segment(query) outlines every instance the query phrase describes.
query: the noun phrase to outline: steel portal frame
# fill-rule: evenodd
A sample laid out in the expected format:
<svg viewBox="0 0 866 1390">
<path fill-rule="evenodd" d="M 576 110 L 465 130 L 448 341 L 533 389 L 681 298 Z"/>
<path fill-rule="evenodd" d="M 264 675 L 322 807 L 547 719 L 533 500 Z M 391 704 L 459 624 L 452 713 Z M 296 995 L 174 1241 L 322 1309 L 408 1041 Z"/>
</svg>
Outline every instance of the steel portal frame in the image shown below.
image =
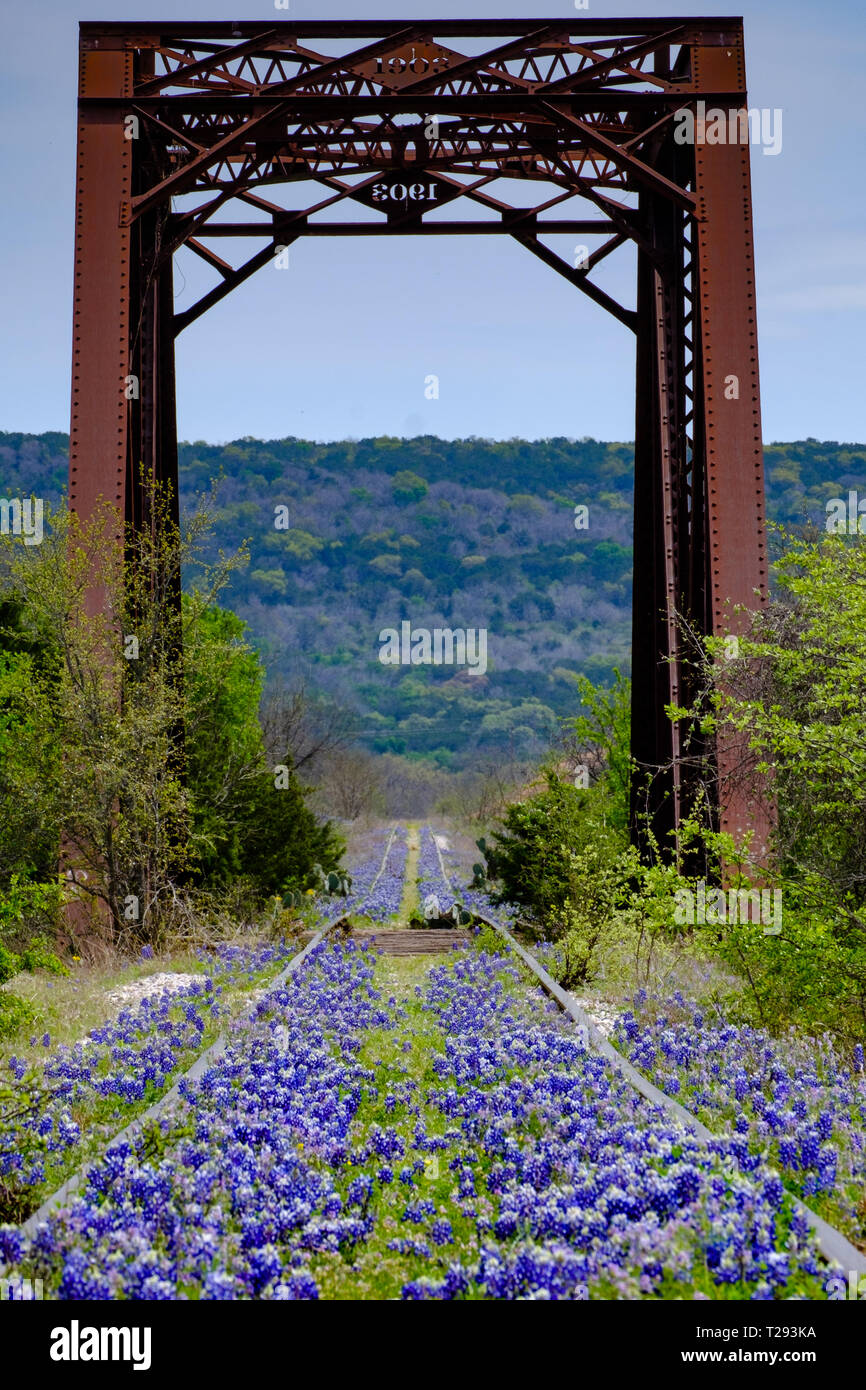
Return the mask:
<svg viewBox="0 0 866 1390">
<path fill-rule="evenodd" d="M 637 764 L 632 811 L 648 810 L 659 839 L 680 825 L 690 803 L 691 754 L 665 710 L 689 696 L 680 614 L 704 634 L 737 634 L 746 610 L 765 600 L 767 578 L 748 132 L 736 123 L 748 108 L 741 18 L 598 20 L 584 19 L 82 23 L 80 32 L 70 504 L 83 517 L 104 497 L 135 527 L 147 527 L 147 479 L 177 482 L 174 342 L 177 334 L 300 237 L 356 235 L 510 235 L 635 334 L 637 368 L 635 474 L 632 751 Z M 719 823 L 738 837 L 751 828 L 760 858 L 770 822 L 758 782 L 742 775 L 743 749 L 730 739 L 717 748 Z M 636 308 L 621 304 L 591 277 L 597 265 L 629 243 L 637 248 Z M 188 309 L 174 310 L 173 255 L 185 246 L 212 270 L 215 282 Z M 731 119 L 738 138 L 712 144 L 698 117 L 699 102 Z M 566 235 L 598 239 L 574 265 L 544 239 Z M 231 250 L 256 237 L 262 246 L 244 260 Z M 680 142 L 684 111 L 692 112 L 694 139 Z"/>
</svg>

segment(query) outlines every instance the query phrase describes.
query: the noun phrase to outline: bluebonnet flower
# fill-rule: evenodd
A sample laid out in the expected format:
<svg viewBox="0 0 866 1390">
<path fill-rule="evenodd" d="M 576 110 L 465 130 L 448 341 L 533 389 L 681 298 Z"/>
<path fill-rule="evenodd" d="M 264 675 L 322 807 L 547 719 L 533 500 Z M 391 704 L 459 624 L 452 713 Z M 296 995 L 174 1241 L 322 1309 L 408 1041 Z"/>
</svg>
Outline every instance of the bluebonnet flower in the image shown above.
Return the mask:
<svg viewBox="0 0 866 1390">
<path fill-rule="evenodd" d="M 703 1021 L 742 1087 L 740 1132 L 705 1147 L 636 1093 L 602 1057 L 588 1052 L 570 1024 L 527 987 L 509 954 L 467 951 L 433 966 L 410 1006 L 439 1037 L 420 1088 L 401 1063 L 405 1008 L 378 987 L 375 951 L 351 939 L 326 941 L 307 957 L 290 986 L 268 991 L 199 1079 L 184 1081 L 173 1124 L 165 1127 L 154 1158 L 141 1145 L 113 1144 L 89 1172 L 78 1198 L 20 1246 L 0 1227 L 0 1250 L 53 1270 L 63 1298 L 100 1298 L 310 1299 L 318 1297 L 317 1269 L 349 1268 L 377 1231 L 399 1266 L 393 1290 L 406 1300 L 480 1297 L 544 1301 L 654 1296 L 666 1277 L 677 1281 L 689 1298 L 695 1269 L 747 1297 L 777 1296 L 818 1269 L 811 1234 L 785 1216 L 781 1180 L 749 1142 L 758 1121 L 813 1162 L 813 1181 L 825 1183 L 834 1169 L 837 1148 L 822 1131 L 811 1092 L 770 1053 L 760 1064 L 764 1085 L 754 1086 L 750 1061 L 763 1039 L 741 1052 L 739 1030 Z M 90 1046 L 46 1059 L 63 1094 L 40 1143 L 66 1143 L 80 1097 L 97 1092 L 122 1102 L 167 1075 L 215 1001 L 215 981 L 250 968 L 250 960 L 226 948 L 214 956 L 210 980 L 188 996 L 134 1012 L 95 1032 Z M 689 1091 L 693 1075 L 711 1098 L 727 1083 L 690 1029 L 694 1016 L 685 1004 L 670 1008 L 655 1030 L 644 1022 L 639 997 L 621 1035 Z M 387 1059 L 368 1060 L 367 1040 L 384 1038 L 390 1038 Z M 424 1155 L 436 1154 L 441 1180 L 427 1185 Z M 839 1105 L 833 1100 L 831 1132 L 839 1129 Z M 796 1118 L 792 1106 L 804 1095 L 807 1112 Z M 405 861 L 405 837 L 394 856 Z"/>
<path fill-rule="evenodd" d="M 678 1090 L 687 1107 L 704 1112 L 715 1129 L 730 1127 L 757 1147 L 768 1142 L 770 1155 L 804 1197 L 834 1189 L 855 1230 L 859 1193 L 866 1178 L 866 1082 L 862 1068 L 862 1045 L 854 1046 L 852 1070 L 844 1068 L 829 1037 L 814 1043 L 791 1034 L 775 1040 L 761 1030 L 729 1023 L 716 1016 L 708 1020 L 697 1007 L 671 999 L 663 1004 L 645 997 L 635 1001 L 636 1012 L 620 1016 L 615 1036 L 630 1059 L 666 1090 Z M 660 1052 L 677 1064 L 673 1075 L 656 1061 Z"/>
</svg>

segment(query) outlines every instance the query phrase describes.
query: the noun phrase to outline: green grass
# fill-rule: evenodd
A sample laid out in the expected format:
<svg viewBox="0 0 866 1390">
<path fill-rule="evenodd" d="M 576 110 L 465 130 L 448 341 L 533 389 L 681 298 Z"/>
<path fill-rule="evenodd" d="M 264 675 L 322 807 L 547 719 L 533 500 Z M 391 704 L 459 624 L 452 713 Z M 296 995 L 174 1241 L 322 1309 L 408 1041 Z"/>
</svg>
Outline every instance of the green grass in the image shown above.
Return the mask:
<svg viewBox="0 0 866 1390">
<path fill-rule="evenodd" d="M 72 961 L 68 977 L 54 976 L 42 971 L 34 974 L 20 973 L 7 987 L 17 995 L 26 999 L 36 1009 L 36 1021 L 29 1032 L 50 1032 L 52 1043 L 73 1044 L 120 1011 L 123 1005 L 105 998 L 113 990 L 160 973 L 207 974 L 206 966 L 191 953 L 155 955 L 152 959 L 95 966 Z M 17 1037 L 0 1041 L 0 1058 L 4 1065 L 11 1055 L 20 1055 L 25 1028 Z"/>
<path fill-rule="evenodd" d="M 478 1256 L 478 1240 L 474 1220 L 464 1217 L 454 1196 L 456 1179 L 441 1155 L 431 1155 L 439 1159 L 438 1165 L 429 1164 L 430 1174 L 419 1177 L 417 1188 L 410 1189 L 397 1182 L 373 1189 L 377 1223 L 363 1249 L 352 1255 L 316 1254 L 310 1264 L 325 1300 L 399 1300 L 402 1286 L 418 1274 L 418 1260 L 410 1254 L 400 1254 L 386 1248 L 393 1238 L 422 1238 L 422 1229 L 399 1219 L 408 1201 L 427 1197 L 436 1203 L 438 1216 L 452 1220 L 454 1243 L 440 1248 L 442 1271 L 454 1260 L 471 1261 Z M 396 1128 L 406 1143 L 406 1156 L 387 1161 L 395 1172 L 420 1156 L 410 1147 L 416 1119 L 402 1102 L 391 1112 L 383 1100 L 389 1089 L 413 1079 L 419 1086 L 418 1100 L 426 1088 L 441 1085 L 432 1065 L 434 1055 L 444 1052 L 444 1039 L 431 1014 L 425 1012 L 414 993 L 416 984 L 422 986 L 433 961 L 428 957 L 380 957 L 377 963 L 375 985 L 387 1000 L 392 995 L 407 1006 L 409 1018 L 396 1032 L 379 1028 L 366 1034 L 360 1058 L 362 1064 L 377 1070 L 379 1098 L 362 1100 L 351 1130 L 354 1143 L 361 1143 L 372 1125 Z M 424 1114 L 428 1133 L 444 1133 L 447 1124 L 443 1115 Z M 351 1170 L 338 1185 L 343 1193 L 354 1175 Z"/>
<path fill-rule="evenodd" d="M 419 1276 L 441 1277 L 453 1261 L 468 1267 L 476 1265 L 481 1247 L 475 1218 L 463 1216 L 455 1176 L 447 1166 L 449 1158 L 472 1146 L 480 1161 L 474 1167 L 478 1195 L 472 1202 L 484 1217 L 494 1217 L 497 1199 L 486 1196 L 486 1178 L 494 1162 L 465 1140 L 452 1142 L 446 1155 L 439 1155 L 439 1172 L 419 1179 L 415 1191 L 397 1183 L 374 1187 L 371 1204 L 377 1219 L 370 1237 L 361 1250 L 315 1255 L 310 1263 L 324 1299 L 361 1301 L 399 1299 L 403 1285 Z M 438 1111 L 424 1106 L 424 1092 L 442 1085 L 432 1065 L 436 1055 L 444 1051 L 444 1038 L 435 1020 L 415 995 L 415 985 L 422 985 L 433 962 L 423 957 L 396 958 L 384 956 L 377 961 L 375 985 L 387 1000 L 390 996 L 406 1006 L 408 1017 L 397 1030 L 379 1029 L 366 1034 L 360 1061 L 377 1072 L 379 1097 L 362 1101 L 352 1127 L 352 1142 L 363 1143 L 372 1125 L 396 1128 L 406 1142 L 406 1156 L 389 1162 L 395 1173 L 420 1155 L 410 1147 L 416 1118 L 401 1101 L 391 1112 L 385 1106 L 386 1093 L 412 1079 L 419 1086 L 415 1094 L 428 1134 L 443 1134 L 452 1123 Z M 748 1301 L 753 1287 L 743 1282 L 720 1286 L 693 1248 L 693 1237 L 684 1233 L 680 1241 L 680 1257 L 688 1262 L 691 1271 L 685 1283 L 675 1277 L 676 1250 L 665 1251 L 665 1264 L 671 1263 L 660 1287 L 648 1297 L 658 1300 L 691 1299 L 698 1293 L 713 1301 Z M 399 1220 L 408 1200 L 431 1198 L 437 1206 L 437 1219 L 450 1219 L 454 1241 L 437 1249 L 422 1228 Z M 397 1237 L 425 1238 L 438 1262 L 388 1250 L 388 1242 Z M 545 1004 L 535 992 L 526 993 L 534 979 L 504 980 L 506 992 L 522 994 L 525 1009 L 540 1016 Z M 788 1285 L 786 1295 L 823 1299 L 821 1280 L 803 1275 Z M 622 1293 L 602 1280 L 592 1285 L 590 1298 L 605 1300 L 622 1298 Z M 778 1247 L 783 1249 L 793 1210 L 787 1199 L 777 1218 L 780 1234 Z M 528 1114 L 520 1129 L 527 1139 L 542 1137 L 543 1127 L 540 1117 Z M 343 1196 L 354 1174 L 352 1170 L 337 1183 Z M 484 1295 L 472 1285 L 467 1298 L 483 1299 Z M 660 1171 L 671 1161 L 658 1159 Z"/>
<path fill-rule="evenodd" d="M 413 823 L 407 826 L 407 853 L 402 900 L 399 912 L 399 921 L 402 926 L 408 926 L 414 914 L 419 911 L 420 903 L 418 888 L 418 864 L 420 856 L 421 835 L 418 825 Z"/>
</svg>

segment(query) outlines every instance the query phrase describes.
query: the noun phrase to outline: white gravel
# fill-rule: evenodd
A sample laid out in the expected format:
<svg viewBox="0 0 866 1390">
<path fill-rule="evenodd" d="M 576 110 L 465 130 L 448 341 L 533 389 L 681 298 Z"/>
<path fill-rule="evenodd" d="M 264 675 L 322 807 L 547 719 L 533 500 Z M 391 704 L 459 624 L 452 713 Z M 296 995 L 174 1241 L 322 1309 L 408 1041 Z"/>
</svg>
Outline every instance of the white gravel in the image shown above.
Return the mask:
<svg viewBox="0 0 866 1390">
<path fill-rule="evenodd" d="M 202 979 L 202 975 L 176 972 L 161 972 L 118 987 L 108 992 L 105 998 L 117 1003 L 123 1008 L 136 1005 L 144 999 L 167 991 L 174 992 Z"/>
<path fill-rule="evenodd" d="M 134 1008 L 144 999 L 166 992 L 175 992 L 182 988 L 202 979 L 201 975 L 177 972 L 162 972 L 139 979 L 106 992 L 105 1001 L 115 1006 L 111 1013 L 112 1018 L 128 1007 Z M 84 1047 L 92 1041 L 88 1036 L 76 1040 Z"/>
<path fill-rule="evenodd" d="M 614 1030 L 616 1021 L 621 1011 L 596 999 L 571 993 L 570 997 L 590 1018 L 605 1038 L 610 1038 Z"/>
</svg>

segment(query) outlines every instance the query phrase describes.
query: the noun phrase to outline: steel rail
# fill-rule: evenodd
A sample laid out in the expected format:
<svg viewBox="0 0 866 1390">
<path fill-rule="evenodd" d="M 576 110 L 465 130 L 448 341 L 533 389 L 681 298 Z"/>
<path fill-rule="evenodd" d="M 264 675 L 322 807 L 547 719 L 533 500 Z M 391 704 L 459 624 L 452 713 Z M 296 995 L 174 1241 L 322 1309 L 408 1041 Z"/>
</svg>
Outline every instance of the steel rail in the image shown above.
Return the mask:
<svg viewBox="0 0 866 1390">
<path fill-rule="evenodd" d="M 33 1239 L 39 1225 L 55 1212 L 67 1206 L 80 1191 L 87 1174 L 111 1147 L 136 1137 L 148 1123 L 159 1118 L 180 1098 L 182 1084 L 199 1078 L 228 1047 L 231 1039 L 223 1033 L 201 1053 L 193 1064 L 180 1076 L 166 1093 L 130 1122 L 104 1145 L 101 1155 L 91 1160 L 76 1171 L 37 1208 L 20 1226 L 22 1233 Z M 335 927 L 345 920 L 347 914 L 345 910 L 323 924 L 311 940 L 287 963 L 267 986 L 267 993 L 280 988 L 299 968 Z M 387 841 L 379 870 L 361 902 L 367 902 L 385 870 L 396 831 L 395 826 Z M 235 1025 L 249 1018 L 252 1009 L 248 1006 L 235 1021 Z"/>
<path fill-rule="evenodd" d="M 590 1017 L 552 977 L 532 954 L 524 948 L 509 930 L 494 918 L 473 908 L 473 915 L 497 932 L 540 982 L 544 990 L 576 1024 L 587 1045 L 604 1058 L 621 1074 L 626 1081 L 648 1100 L 666 1111 L 686 1128 L 694 1132 L 696 1138 L 706 1145 L 726 1140 L 727 1135 L 714 1133 L 679 1102 L 662 1091 L 641 1074 L 604 1036 Z M 816 1236 L 819 1251 L 830 1264 L 838 1263 L 844 1270 L 866 1275 L 866 1254 L 860 1251 L 840 1232 L 798 1198 L 789 1193 L 794 1209 L 803 1215 Z M 442 874 L 450 890 L 454 891 L 439 848 L 436 844 Z"/>
<path fill-rule="evenodd" d="M 595 1051 L 606 1058 L 620 1073 L 627 1082 L 654 1104 L 664 1109 L 706 1145 L 726 1140 L 727 1135 L 713 1132 L 681 1104 L 651 1083 L 606 1039 L 589 1016 L 553 979 L 536 958 L 522 946 L 508 929 L 491 917 L 473 909 L 474 916 L 499 933 L 539 981 L 545 991 L 579 1027 Z M 866 1254 L 860 1251 L 839 1231 L 797 1197 L 788 1194 L 796 1211 L 803 1215 L 816 1236 L 819 1250 L 829 1264 L 837 1264 L 847 1271 L 856 1271 L 859 1276 L 866 1275 Z"/>
</svg>

